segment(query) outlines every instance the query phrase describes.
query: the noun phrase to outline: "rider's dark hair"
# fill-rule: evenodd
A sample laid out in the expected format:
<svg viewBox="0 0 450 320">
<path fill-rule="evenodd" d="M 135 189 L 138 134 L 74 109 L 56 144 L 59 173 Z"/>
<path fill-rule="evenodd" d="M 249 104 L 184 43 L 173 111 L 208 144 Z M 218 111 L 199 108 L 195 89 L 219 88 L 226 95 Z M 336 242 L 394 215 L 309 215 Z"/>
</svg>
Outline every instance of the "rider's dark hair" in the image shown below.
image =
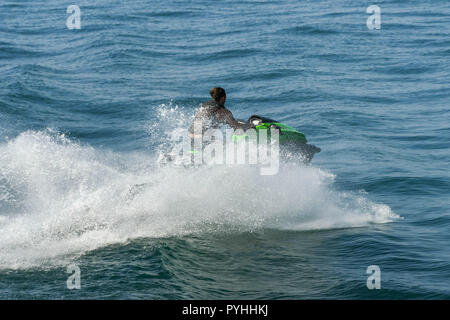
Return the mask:
<svg viewBox="0 0 450 320">
<path fill-rule="evenodd" d="M 216 87 L 210 90 L 210 94 L 213 99 L 217 101 L 220 101 L 222 97 L 226 97 L 226 93 L 224 89 L 220 87 Z"/>
</svg>

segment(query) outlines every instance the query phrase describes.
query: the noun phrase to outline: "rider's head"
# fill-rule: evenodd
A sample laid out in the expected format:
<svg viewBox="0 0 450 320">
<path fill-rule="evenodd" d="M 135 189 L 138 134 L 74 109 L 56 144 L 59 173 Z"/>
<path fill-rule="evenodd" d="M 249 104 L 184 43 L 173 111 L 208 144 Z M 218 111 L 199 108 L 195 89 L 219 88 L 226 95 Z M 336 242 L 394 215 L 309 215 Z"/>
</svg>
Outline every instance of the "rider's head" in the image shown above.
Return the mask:
<svg viewBox="0 0 450 320">
<path fill-rule="evenodd" d="M 225 104 L 226 98 L 226 94 L 224 89 L 220 87 L 216 87 L 212 89 L 211 88 L 210 93 L 211 97 L 216 101 L 221 103 L 224 104 Z"/>
</svg>

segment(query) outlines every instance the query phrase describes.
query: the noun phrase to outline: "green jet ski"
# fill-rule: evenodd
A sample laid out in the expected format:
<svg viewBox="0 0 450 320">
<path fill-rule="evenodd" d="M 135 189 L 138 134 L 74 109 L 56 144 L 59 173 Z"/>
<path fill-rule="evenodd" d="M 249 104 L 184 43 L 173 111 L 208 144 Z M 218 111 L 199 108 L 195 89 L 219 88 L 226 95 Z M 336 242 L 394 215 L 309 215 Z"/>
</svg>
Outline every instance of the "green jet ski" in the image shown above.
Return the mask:
<svg viewBox="0 0 450 320">
<path fill-rule="evenodd" d="M 250 137 L 245 133 L 250 129 L 255 129 L 257 141 L 259 141 L 259 130 L 267 130 L 267 139 L 269 142 L 271 136 L 270 131 L 273 129 L 279 129 L 279 148 L 281 160 L 286 160 L 290 162 L 302 162 L 306 164 L 310 162 L 316 153 L 320 152 L 321 149 L 313 145 L 307 143 L 307 140 L 304 134 L 290 126 L 284 124 L 274 120 L 256 115 L 252 115 L 247 121 L 243 120 L 237 120 L 240 125 L 242 130 L 242 134 L 235 133 L 232 137 L 233 141 L 237 142 L 246 140 L 246 137 Z M 158 160 L 159 165 L 165 165 L 172 162 L 180 156 L 180 154 L 169 152 L 171 153 L 161 154 Z M 192 156 L 197 155 L 202 153 L 202 150 L 195 150 L 193 147 L 189 152 Z"/>
<path fill-rule="evenodd" d="M 243 120 L 238 120 L 244 131 L 251 128 L 255 129 L 257 134 L 261 130 L 267 130 L 267 139 L 270 140 L 270 129 L 279 129 L 279 139 L 280 155 L 286 160 L 301 161 L 305 163 L 309 163 L 315 154 L 321 151 L 321 149 L 313 145 L 306 143 L 308 142 L 304 134 L 290 126 L 268 118 L 256 115 L 252 115 L 247 121 Z M 234 141 L 238 141 L 248 136 L 245 133 L 241 135 L 234 134 L 233 137 Z"/>
</svg>

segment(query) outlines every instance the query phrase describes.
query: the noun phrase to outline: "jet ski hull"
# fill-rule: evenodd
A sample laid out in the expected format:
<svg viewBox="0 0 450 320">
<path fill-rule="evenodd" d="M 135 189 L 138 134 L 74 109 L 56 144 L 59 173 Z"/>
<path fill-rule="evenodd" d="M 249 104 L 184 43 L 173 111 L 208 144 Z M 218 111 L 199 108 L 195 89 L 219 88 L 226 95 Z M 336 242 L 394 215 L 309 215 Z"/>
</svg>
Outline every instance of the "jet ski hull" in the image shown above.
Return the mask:
<svg viewBox="0 0 450 320">
<path fill-rule="evenodd" d="M 301 162 L 307 164 L 312 160 L 315 154 L 321 151 L 321 149 L 311 144 L 308 144 L 305 135 L 301 132 L 289 126 L 274 120 L 264 117 L 253 115 L 247 121 L 243 120 L 237 120 L 243 130 L 242 134 L 235 133 L 232 139 L 236 142 L 244 140 L 249 136 L 247 134 L 249 129 L 255 129 L 257 136 L 257 141 L 259 141 L 259 132 L 262 130 L 266 130 L 268 142 L 271 138 L 271 130 L 278 129 L 279 135 L 279 142 L 280 160 L 292 162 Z M 180 160 L 182 155 L 175 153 L 166 153 L 168 154 L 161 155 L 158 161 L 162 166 Z M 192 160 L 195 154 L 201 153 L 204 151 L 191 149 L 187 158 Z M 189 161 L 188 166 L 192 163 Z"/>
<path fill-rule="evenodd" d="M 280 154 L 282 159 L 292 161 L 300 161 L 304 163 L 309 163 L 313 158 L 315 154 L 321 151 L 320 148 L 308 143 L 305 135 L 292 127 L 274 120 L 256 115 L 252 115 L 247 121 L 239 120 L 239 122 L 242 126 L 244 130 L 251 129 L 249 128 L 255 129 L 258 135 L 260 130 L 267 130 L 267 136 L 270 140 L 270 131 L 273 129 L 278 129 L 279 135 Z M 247 136 L 244 132 L 243 136 L 235 134 L 233 137 L 235 142 Z"/>
</svg>

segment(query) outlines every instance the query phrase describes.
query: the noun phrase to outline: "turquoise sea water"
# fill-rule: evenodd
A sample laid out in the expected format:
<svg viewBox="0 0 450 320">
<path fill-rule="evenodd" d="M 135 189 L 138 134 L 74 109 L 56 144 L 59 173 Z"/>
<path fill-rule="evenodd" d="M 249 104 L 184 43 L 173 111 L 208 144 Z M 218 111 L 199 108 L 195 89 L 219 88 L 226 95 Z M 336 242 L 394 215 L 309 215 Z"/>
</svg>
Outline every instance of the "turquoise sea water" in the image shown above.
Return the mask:
<svg viewBox="0 0 450 320">
<path fill-rule="evenodd" d="M 444 0 L 408 1 L 173 1 L 75 1 L 81 10 L 81 30 L 69 30 L 66 25 L 68 1 L 1 1 L 0 7 L 0 298 L 5 299 L 330 299 L 450 299 L 450 3 Z M 187 169 L 157 166 L 158 151 L 172 144 L 167 135 L 188 126 L 198 104 L 208 99 L 208 91 L 215 85 L 227 89 L 227 105 L 237 118 L 246 118 L 255 113 L 277 119 L 304 132 L 311 143 L 323 148 L 309 166 L 286 165 L 274 176 L 261 176 L 258 170 L 248 166 Z M 381 30 L 368 30 L 366 8 L 372 4 L 381 7 Z M 381 269 L 381 290 L 368 290 L 366 269 L 373 264 Z M 75 264 L 81 269 L 81 289 L 67 289 L 67 266 Z"/>
</svg>

